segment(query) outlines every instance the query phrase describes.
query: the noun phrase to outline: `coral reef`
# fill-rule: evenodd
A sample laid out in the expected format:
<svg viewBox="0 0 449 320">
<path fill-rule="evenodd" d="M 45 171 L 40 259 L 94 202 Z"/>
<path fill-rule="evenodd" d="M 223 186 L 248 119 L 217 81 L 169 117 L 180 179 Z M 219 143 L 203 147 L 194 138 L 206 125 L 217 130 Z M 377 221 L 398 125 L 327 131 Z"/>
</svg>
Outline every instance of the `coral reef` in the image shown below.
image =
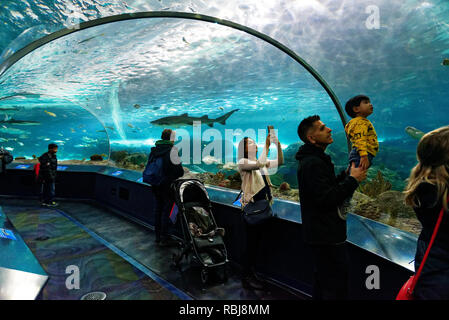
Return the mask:
<svg viewBox="0 0 449 320">
<path fill-rule="evenodd" d="M 358 188 L 360 192 L 373 198 L 381 194 L 386 191 L 390 190 L 392 186 L 390 182 L 384 179 L 381 171 L 379 170 L 378 169 L 376 178 L 374 178 L 367 182 L 360 184 L 359 188 Z"/>
<path fill-rule="evenodd" d="M 90 158 L 91 161 L 103 161 L 103 155 L 93 154 L 95 155 L 91 155 Z"/>
<path fill-rule="evenodd" d="M 398 191 L 390 190 L 380 194 L 373 198 L 356 191 L 351 201 L 351 206 L 349 211 L 355 214 L 360 215 L 365 217 L 412 233 L 419 234 L 421 226 L 415 215 L 414 211 L 404 203 L 404 194 Z"/>
<path fill-rule="evenodd" d="M 289 184 L 286 182 L 282 182 L 279 187 L 279 191 L 283 192 L 288 191 L 291 189 Z"/>
<path fill-rule="evenodd" d="M 129 154 L 127 151 L 112 151 L 110 155 L 111 160 L 112 160 L 118 163 L 122 162 Z"/>
</svg>

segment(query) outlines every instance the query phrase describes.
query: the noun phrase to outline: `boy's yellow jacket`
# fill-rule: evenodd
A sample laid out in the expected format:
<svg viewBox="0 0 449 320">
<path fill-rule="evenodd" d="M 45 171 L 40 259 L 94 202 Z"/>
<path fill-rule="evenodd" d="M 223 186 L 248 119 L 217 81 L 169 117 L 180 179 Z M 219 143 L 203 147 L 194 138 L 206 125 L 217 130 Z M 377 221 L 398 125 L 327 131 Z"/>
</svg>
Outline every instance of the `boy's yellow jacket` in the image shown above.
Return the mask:
<svg viewBox="0 0 449 320">
<path fill-rule="evenodd" d="M 345 127 L 345 131 L 349 138 L 352 144 L 352 148 L 357 148 L 360 156 L 366 156 L 368 152 L 375 157 L 379 149 L 379 143 L 378 145 L 377 135 L 373 125 L 369 120 L 363 117 L 356 117 L 351 120 L 347 123 Z"/>
</svg>

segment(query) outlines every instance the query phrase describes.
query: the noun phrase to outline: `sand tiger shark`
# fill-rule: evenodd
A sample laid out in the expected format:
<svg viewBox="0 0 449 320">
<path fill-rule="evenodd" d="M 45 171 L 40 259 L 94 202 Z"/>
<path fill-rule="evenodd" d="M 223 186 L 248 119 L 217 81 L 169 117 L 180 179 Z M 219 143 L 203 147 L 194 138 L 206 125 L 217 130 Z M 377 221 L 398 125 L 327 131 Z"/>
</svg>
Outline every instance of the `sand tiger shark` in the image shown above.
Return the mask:
<svg viewBox="0 0 449 320">
<path fill-rule="evenodd" d="M 0 125 L 36 125 L 40 125 L 40 122 L 34 121 L 17 120 L 7 116 L 8 115 L 6 115 L 4 120 L 0 121 Z"/>
<path fill-rule="evenodd" d="M 186 113 L 182 114 L 178 116 L 171 116 L 158 119 L 151 122 L 152 124 L 162 126 L 168 126 L 172 127 L 188 125 L 193 125 L 193 121 L 199 121 L 203 124 L 207 124 L 208 126 L 213 127 L 214 123 L 219 123 L 225 125 L 228 118 L 235 112 L 239 110 L 238 108 L 227 113 L 222 116 L 215 119 L 211 119 L 206 115 L 199 117 L 191 117 Z"/>
</svg>

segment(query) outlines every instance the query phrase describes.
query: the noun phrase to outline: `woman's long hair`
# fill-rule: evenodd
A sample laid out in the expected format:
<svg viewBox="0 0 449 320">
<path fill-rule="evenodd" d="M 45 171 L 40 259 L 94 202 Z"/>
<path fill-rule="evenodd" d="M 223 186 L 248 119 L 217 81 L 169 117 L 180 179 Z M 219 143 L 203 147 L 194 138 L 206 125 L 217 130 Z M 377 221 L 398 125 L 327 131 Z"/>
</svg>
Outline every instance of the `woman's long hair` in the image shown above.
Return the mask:
<svg viewBox="0 0 449 320">
<path fill-rule="evenodd" d="M 236 159 L 240 160 L 241 158 L 248 159 L 248 141 L 249 137 L 245 137 L 239 142 L 238 149 L 238 158 Z"/>
<path fill-rule="evenodd" d="M 442 198 L 445 210 L 448 210 L 447 197 L 449 185 L 449 126 L 445 126 L 425 134 L 421 139 L 417 148 L 417 154 L 418 164 L 412 169 L 411 174 L 408 180 L 408 184 L 404 192 L 406 204 L 415 207 L 421 206 L 416 195 L 416 191 L 420 183 L 425 182 L 429 183 L 437 187 L 438 199 Z"/>
</svg>

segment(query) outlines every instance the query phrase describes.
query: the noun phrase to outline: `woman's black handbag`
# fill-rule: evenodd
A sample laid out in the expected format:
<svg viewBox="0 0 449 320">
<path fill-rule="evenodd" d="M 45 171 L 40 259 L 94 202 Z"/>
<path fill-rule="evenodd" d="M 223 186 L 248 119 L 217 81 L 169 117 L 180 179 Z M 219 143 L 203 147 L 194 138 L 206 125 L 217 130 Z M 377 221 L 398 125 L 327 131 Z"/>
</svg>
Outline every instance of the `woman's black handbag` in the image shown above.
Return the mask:
<svg viewBox="0 0 449 320">
<path fill-rule="evenodd" d="M 259 200 L 254 202 L 250 202 L 243 208 L 244 218 L 246 222 L 250 225 L 255 225 L 260 224 L 265 221 L 273 217 L 273 214 L 269 200 Z"/>
<path fill-rule="evenodd" d="M 269 200 L 261 199 L 263 200 L 258 200 L 254 202 L 249 202 L 243 209 L 243 216 L 246 222 L 250 225 L 256 225 L 261 223 L 273 217 L 273 214 Z M 240 192 L 236 199 L 237 200 L 243 192 Z"/>
</svg>

